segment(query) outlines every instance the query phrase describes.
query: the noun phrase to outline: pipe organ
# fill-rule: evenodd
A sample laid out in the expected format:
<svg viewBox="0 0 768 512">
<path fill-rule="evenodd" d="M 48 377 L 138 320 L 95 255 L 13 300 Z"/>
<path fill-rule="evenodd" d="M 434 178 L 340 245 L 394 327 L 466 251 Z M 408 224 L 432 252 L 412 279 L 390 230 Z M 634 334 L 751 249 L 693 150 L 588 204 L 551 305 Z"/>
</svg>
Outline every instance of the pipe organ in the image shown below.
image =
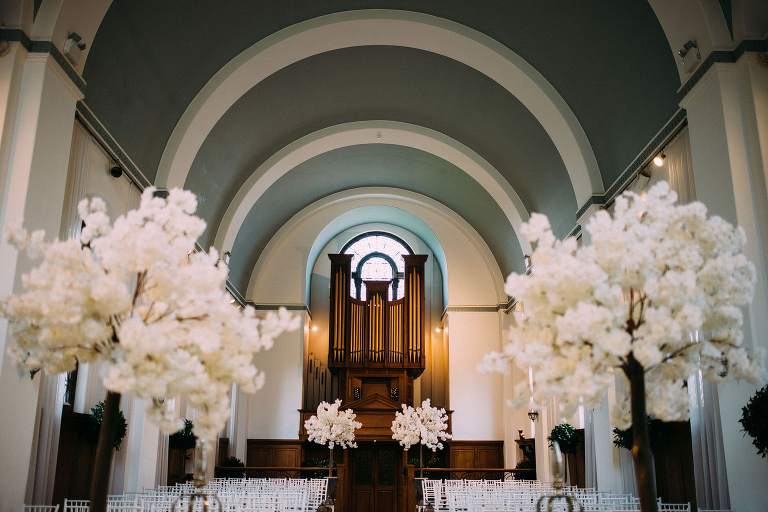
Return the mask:
<svg viewBox="0 0 768 512">
<path fill-rule="evenodd" d="M 425 269 L 426 255 L 404 255 L 403 298 L 388 298 L 392 281 L 365 280 L 366 296 L 364 300 L 354 299 L 351 287 L 352 272 L 351 265 L 352 254 L 331 254 L 329 341 L 328 368 L 339 377 L 341 399 L 347 401 L 364 400 L 375 395 L 399 403 L 411 403 L 413 379 L 423 372 L 425 365 Z"/>
</svg>

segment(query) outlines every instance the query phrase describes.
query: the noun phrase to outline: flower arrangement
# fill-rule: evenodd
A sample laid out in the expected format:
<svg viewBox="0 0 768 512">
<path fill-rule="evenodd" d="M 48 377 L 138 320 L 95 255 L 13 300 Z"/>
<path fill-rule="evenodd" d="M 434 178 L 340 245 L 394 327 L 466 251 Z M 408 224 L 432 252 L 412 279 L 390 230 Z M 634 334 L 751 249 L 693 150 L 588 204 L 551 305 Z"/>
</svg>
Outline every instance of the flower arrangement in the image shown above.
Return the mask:
<svg viewBox="0 0 768 512">
<path fill-rule="evenodd" d="M 768 386 L 765 386 L 755 392 L 748 402 L 746 406 L 742 408 L 742 416 L 739 421 L 742 427 L 744 432 L 752 438 L 753 444 L 757 450 L 757 454 L 764 458 L 768 458 Z"/>
<path fill-rule="evenodd" d="M 595 407 L 617 377 L 628 385 L 620 386 L 618 406 L 612 411 L 615 425 L 621 428 L 633 427 L 633 455 L 643 511 L 656 510 L 655 492 L 651 478 L 651 457 L 648 439 L 647 414 L 664 421 L 686 420 L 689 416 L 686 378 L 699 368 L 705 377 L 718 382 L 729 376 L 757 381 L 764 372 L 762 353 L 751 359 L 742 345 L 742 307 L 752 301 L 756 270 L 744 255 L 745 233 L 717 216 L 707 217 L 706 207 L 699 202 L 676 206 L 676 196 L 663 181 L 642 195 L 626 192 L 616 199 L 612 216 L 605 209 L 594 213 L 586 227 L 591 243 L 579 246 L 575 238 L 556 241 L 546 217 L 535 213 L 523 227 L 523 233 L 536 248 L 532 254 L 533 270 L 530 274 L 511 274 L 505 290 L 523 304 L 524 313 L 511 328 L 503 353 L 488 354 L 484 367 L 505 370 L 513 360 L 521 369 L 533 371 L 532 399 L 539 406 L 547 398 L 557 396 L 569 415 L 581 403 Z M 530 394 L 527 381 L 518 388 L 520 397 Z"/>
<path fill-rule="evenodd" d="M 340 411 L 341 400 L 336 399 L 333 404 L 323 401 L 318 405 L 317 413 L 305 421 L 304 425 L 308 435 L 308 441 L 327 446 L 330 452 L 330 456 L 328 465 L 329 471 L 329 477 L 332 476 L 333 464 L 333 450 L 336 445 L 344 449 L 357 447 L 355 440 L 355 430 L 362 428 L 362 423 L 355 421 L 356 416 L 351 409 Z"/>
<path fill-rule="evenodd" d="M 356 416 L 351 409 L 340 411 L 341 400 L 337 399 L 333 404 L 322 401 L 317 408 L 317 413 L 306 420 L 304 425 L 307 432 L 309 441 L 326 446 L 332 450 L 336 445 L 344 449 L 349 448 L 357 448 L 355 441 L 355 430 L 360 429 L 363 425 L 355 420 Z"/>
<path fill-rule="evenodd" d="M 393 433 L 392 439 L 397 441 L 407 450 L 413 445 L 418 443 L 425 446 L 433 451 L 443 448 L 442 441 L 450 439 L 451 435 L 447 433 L 448 421 L 448 416 L 445 409 L 431 406 L 430 398 L 422 402 L 421 406 L 416 408 L 402 404 L 402 412 L 396 412 L 391 428 Z"/>
<path fill-rule="evenodd" d="M 225 287 L 228 269 L 215 250 L 196 252 L 195 241 L 205 228 L 205 222 L 194 215 L 198 202 L 192 193 L 176 189 L 165 194 L 150 187 L 142 193 L 140 206 L 110 222 L 103 199 L 83 199 L 77 208 L 84 223 L 79 239 L 45 242 L 42 230 L 30 234 L 21 228 L 10 231 L 8 240 L 39 264 L 22 277 L 23 292 L 8 298 L 2 305 L 2 315 L 8 318 L 14 335 L 10 351 L 20 368 L 30 372 L 58 373 L 73 370 L 78 363 L 101 361 L 103 365 L 103 382 L 109 393 L 105 402 L 105 427 L 113 422 L 121 394 L 130 392 L 149 401 L 148 414 L 164 432 L 173 433 L 183 426 L 180 418 L 170 405 L 169 399 L 185 395 L 197 412 L 195 431 L 206 447 L 223 428 L 229 416 L 229 393 L 233 382 L 246 392 L 255 392 L 263 385 L 264 376 L 254 365 L 255 354 L 271 347 L 279 333 L 297 328 L 300 320 L 283 310 L 259 319 L 252 307 L 239 308 L 232 305 Z M 106 489 L 111 455 L 103 455 L 97 447 L 93 488 Z M 92 503 L 98 512 L 106 498 L 100 496 Z"/>
<path fill-rule="evenodd" d="M 194 448 L 196 444 L 197 438 L 194 432 L 194 425 L 192 421 L 184 417 L 183 423 L 185 424 L 183 428 L 169 436 L 169 447 L 172 448 L 187 450 Z"/>
<path fill-rule="evenodd" d="M 445 409 L 431 406 L 431 400 L 426 398 L 418 408 L 402 404 L 402 412 L 397 412 L 391 426 L 392 433 L 392 439 L 398 441 L 405 451 L 409 450 L 412 445 L 419 444 L 419 468 L 423 466 L 422 446 L 426 446 L 434 452 L 443 449 L 442 442 L 453 437 L 447 433 L 448 421 L 448 416 Z"/>
</svg>

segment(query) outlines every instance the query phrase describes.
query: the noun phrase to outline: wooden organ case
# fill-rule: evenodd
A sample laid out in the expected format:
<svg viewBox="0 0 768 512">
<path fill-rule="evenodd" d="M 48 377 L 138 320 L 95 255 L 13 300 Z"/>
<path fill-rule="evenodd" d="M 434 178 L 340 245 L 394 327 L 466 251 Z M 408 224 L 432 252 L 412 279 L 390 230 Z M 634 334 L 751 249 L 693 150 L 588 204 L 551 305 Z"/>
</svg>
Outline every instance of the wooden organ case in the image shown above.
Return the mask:
<svg viewBox="0 0 768 512">
<path fill-rule="evenodd" d="M 381 407 L 387 405 L 411 404 L 413 399 L 413 379 L 419 376 L 425 368 L 425 307 L 424 284 L 426 255 L 404 255 L 403 298 L 390 300 L 389 293 L 392 281 L 365 281 L 366 297 L 363 301 L 352 297 L 351 282 L 351 254 L 331 254 L 329 340 L 328 368 L 338 374 L 340 397 L 346 404 L 356 403 L 364 409 L 366 405 Z M 379 438 L 378 431 L 361 432 L 362 437 Z M 391 437 L 387 422 L 385 435 Z"/>
</svg>

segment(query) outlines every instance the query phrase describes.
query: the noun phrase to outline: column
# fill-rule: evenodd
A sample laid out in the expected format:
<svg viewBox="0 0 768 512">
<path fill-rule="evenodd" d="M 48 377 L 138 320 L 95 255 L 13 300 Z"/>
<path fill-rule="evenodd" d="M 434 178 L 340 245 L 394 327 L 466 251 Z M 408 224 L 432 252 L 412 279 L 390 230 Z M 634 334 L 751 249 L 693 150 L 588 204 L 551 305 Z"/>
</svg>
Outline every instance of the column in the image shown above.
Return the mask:
<svg viewBox="0 0 768 512">
<path fill-rule="evenodd" d="M 0 169 L 3 169 L 0 203 L 0 226 L 4 230 L 11 224 L 23 221 L 31 229 L 43 229 L 52 236 L 59 234 L 76 101 L 81 98 L 81 93 L 48 54 L 25 54 L 23 66 L 16 62 L 12 65 L 11 83 L 19 82 L 18 94 L 8 94 L 2 136 Z M 0 409 L 8 413 L 4 418 L 4 433 L 0 442 L 0 511 L 17 510 L 25 500 L 25 491 L 32 495 L 33 489 L 27 489 L 28 469 L 32 460 L 39 382 L 20 377 L 6 353 L 7 341 L 7 326 L 4 322 L 0 327 L 0 403 Z M 30 265 L 3 241 L 0 245 L 0 296 L 4 297 L 18 289 L 21 275 Z M 23 49 L 15 48 L 16 52 L 26 53 Z M 55 464 L 55 460 L 48 460 L 47 464 Z M 31 467 L 30 476 L 35 473 Z"/>
<path fill-rule="evenodd" d="M 757 53 L 746 53 L 735 63 L 716 63 L 681 102 L 688 112 L 693 168 L 697 198 L 706 204 L 711 212 L 743 227 L 748 239 L 746 253 L 755 264 L 757 272 L 756 294 L 752 305 L 746 310 L 744 331 L 746 347 L 768 346 L 765 334 L 768 330 L 768 284 L 767 280 L 768 204 L 766 193 L 766 172 L 768 168 L 768 100 L 768 74 Z M 768 478 L 768 466 L 755 452 L 750 440 L 744 437 L 738 422 L 742 408 L 757 386 L 744 383 L 729 383 L 718 386 L 721 429 L 723 437 L 725 468 L 716 468 L 721 475 L 726 475 L 732 510 L 750 512 L 768 509 L 768 496 L 763 489 Z"/>
</svg>

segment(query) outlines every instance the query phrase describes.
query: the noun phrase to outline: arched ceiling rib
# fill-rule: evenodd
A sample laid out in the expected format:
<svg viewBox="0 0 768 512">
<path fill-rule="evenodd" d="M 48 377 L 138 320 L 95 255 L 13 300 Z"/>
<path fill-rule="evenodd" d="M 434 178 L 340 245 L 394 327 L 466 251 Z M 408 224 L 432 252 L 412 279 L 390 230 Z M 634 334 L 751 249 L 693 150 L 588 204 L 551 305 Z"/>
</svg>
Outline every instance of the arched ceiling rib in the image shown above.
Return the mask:
<svg viewBox="0 0 768 512">
<path fill-rule="evenodd" d="M 531 2 L 440 0 L 341 0 L 323 3 L 312 0 L 248 2 L 225 0 L 176 3 L 147 0 L 118 0 L 112 4 L 94 40 L 84 74 L 89 84 L 86 102 L 144 172 L 153 179 L 170 134 L 196 94 L 229 60 L 269 35 L 300 22 L 332 13 L 356 9 L 403 9 L 436 16 L 479 31 L 522 57 L 542 75 L 575 115 L 594 152 L 606 188 L 620 174 L 675 110 L 675 94 L 679 81 L 666 37 L 646 0 L 621 0 L 589 3 L 558 0 Z M 508 90 L 471 67 L 433 53 L 396 46 L 364 46 L 331 51 L 302 60 L 266 78 L 237 101 L 216 124 L 196 155 L 185 186 L 200 194 L 200 210 L 211 226 L 201 242 L 210 244 L 229 202 L 253 170 L 282 148 L 305 135 L 336 124 L 377 119 L 416 124 L 445 134 L 479 154 L 504 176 L 529 211 L 541 211 L 551 216 L 557 233 L 564 234 L 574 225 L 577 202 L 568 172 L 550 136 L 524 106 Z M 436 157 L 402 147 L 362 146 L 335 151 L 306 162 L 276 182 L 253 207 L 235 243 L 235 259 L 244 263 L 233 272 L 241 282 L 269 237 L 286 219 L 313 200 L 354 186 L 388 186 L 417 191 L 452 207 L 484 236 L 504 273 L 519 266 L 521 254 L 508 220 L 487 193 L 461 170 Z"/>
<path fill-rule="evenodd" d="M 305 206 L 337 192 L 364 187 L 384 187 L 403 188 L 437 200 L 459 214 L 480 233 L 492 251 L 503 274 L 523 269 L 522 254 L 514 232 L 503 213 L 489 195 L 464 172 L 438 157 L 407 147 L 378 144 L 348 147 L 329 152 L 307 161 L 279 180 L 257 203 L 246 218 L 232 248 L 231 279 L 236 286 L 246 286 L 251 271 L 263 249 L 278 229 Z"/>
<path fill-rule="evenodd" d="M 488 78 L 452 60 L 422 51 L 395 47 L 346 48 L 299 62 L 263 81 L 233 106 L 214 128 L 198 154 L 185 186 L 203 195 L 200 211 L 212 224 L 203 240 L 205 244 L 212 242 L 216 227 L 239 187 L 256 168 L 273 154 L 295 140 L 317 130 L 342 123 L 375 119 L 393 119 L 427 127 L 463 142 L 482 156 L 508 180 L 529 211 L 541 211 L 551 215 L 560 234 L 568 233 L 575 221 L 576 203 L 567 173 L 554 146 L 541 127 L 517 100 Z"/>
<path fill-rule="evenodd" d="M 237 0 L 225 0 L 176 3 L 147 0 L 113 1 L 94 41 L 84 74 L 89 84 L 87 102 L 150 178 L 154 176 L 162 151 L 177 120 L 200 88 L 231 58 L 261 39 L 292 24 L 326 14 L 352 9 L 405 9 L 445 18 L 478 30 L 515 51 L 542 73 L 571 107 L 593 145 L 605 183 L 611 183 L 674 110 L 678 78 L 666 38 L 646 0 L 617 0 L 610 2 L 574 2 L 567 0 L 532 2 L 441 0 L 340 0 L 320 3 L 314 0 L 244 2 Z"/>
</svg>

